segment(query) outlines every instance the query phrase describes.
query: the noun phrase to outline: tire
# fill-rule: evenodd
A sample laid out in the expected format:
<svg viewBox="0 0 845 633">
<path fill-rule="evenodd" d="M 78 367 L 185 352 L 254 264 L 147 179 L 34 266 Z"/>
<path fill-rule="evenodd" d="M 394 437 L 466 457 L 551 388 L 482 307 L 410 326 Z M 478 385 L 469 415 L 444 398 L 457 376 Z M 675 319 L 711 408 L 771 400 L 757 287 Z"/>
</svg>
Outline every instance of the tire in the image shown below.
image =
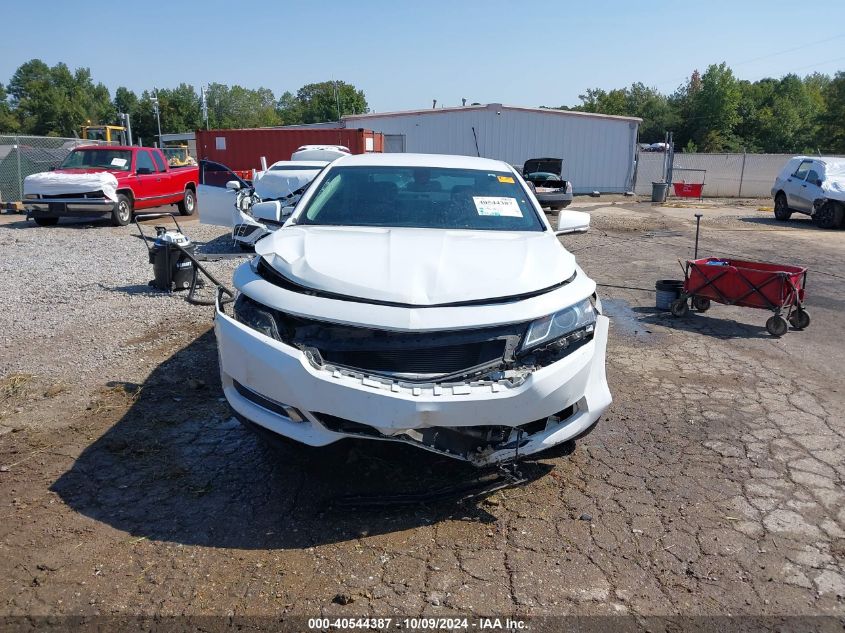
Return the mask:
<svg viewBox="0 0 845 633">
<path fill-rule="evenodd" d="M 670 306 L 670 311 L 673 316 L 678 317 L 682 317 L 686 316 L 689 310 L 688 302 L 686 297 L 682 297 L 672 302 Z"/>
<path fill-rule="evenodd" d="M 789 209 L 786 196 L 783 192 L 779 192 L 775 197 L 774 212 L 775 218 L 780 221 L 788 221 L 792 215 L 792 211 Z"/>
<path fill-rule="evenodd" d="M 766 329 L 769 333 L 771 335 L 775 337 L 781 337 L 787 332 L 788 326 L 786 319 L 779 315 L 774 315 L 767 320 L 766 325 Z"/>
<path fill-rule="evenodd" d="M 127 196 L 123 194 L 118 194 L 116 203 L 112 212 L 112 223 L 116 226 L 124 226 L 128 224 L 132 221 L 133 213 L 133 207 L 132 200 Z"/>
<path fill-rule="evenodd" d="M 184 193 L 183 200 L 178 203 L 178 209 L 180 214 L 184 216 L 190 216 L 194 214 L 196 210 L 196 195 L 193 189 L 189 188 L 186 188 Z"/>
<path fill-rule="evenodd" d="M 843 217 L 843 208 L 841 204 L 828 200 L 817 209 L 813 215 L 813 219 L 815 223 L 819 228 L 828 229 L 838 228 L 842 225 Z"/>
<path fill-rule="evenodd" d="M 700 312 L 706 312 L 711 306 L 711 299 L 704 297 L 696 296 L 692 298 L 692 302 L 694 309 Z"/>
<path fill-rule="evenodd" d="M 33 217 L 33 219 L 37 225 L 42 227 L 53 226 L 57 225 L 59 221 L 59 217 L 36 217 Z"/>
<path fill-rule="evenodd" d="M 809 326 L 811 320 L 807 311 L 802 308 L 796 308 L 790 316 L 789 321 L 793 328 L 798 330 L 802 330 Z"/>
</svg>

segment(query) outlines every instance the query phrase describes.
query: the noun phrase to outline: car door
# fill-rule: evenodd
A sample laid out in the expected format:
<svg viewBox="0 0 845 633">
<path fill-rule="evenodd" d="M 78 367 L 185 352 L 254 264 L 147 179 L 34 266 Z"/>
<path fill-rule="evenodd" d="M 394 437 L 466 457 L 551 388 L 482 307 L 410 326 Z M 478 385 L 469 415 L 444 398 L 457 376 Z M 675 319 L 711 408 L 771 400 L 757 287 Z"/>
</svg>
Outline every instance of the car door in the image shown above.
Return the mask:
<svg viewBox="0 0 845 633">
<path fill-rule="evenodd" d="M 145 149 L 136 150 L 135 157 L 135 184 L 133 188 L 135 196 L 135 209 L 147 208 L 159 204 L 159 188 L 160 178 L 157 172 L 150 151 Z"/>
<path fill-rule="evenodd" d="M 155 167 L 157 179 L 156 186 L 156 197 L 160 198 L 161 203 L 172 202 L 175 197 L 171 183 L 171 176 L 167 169 L 162 153 L 157 150 L 152 150 L 151 155 L 153 159 Z"/>
<path fill-rule="evenodd" d="M 201 160 L 199 166 L 199 183 L 197 189 L 197 203 L 201 223 L 228 227 L 232 228 L 234 224 L 234 208 L 236 196 L 236 191 L 226 188 L 226 183 L 233 180 L 239 182 L 242 188 L 249 185 L 224 165 L 211 161 Z"/>
<path fill-rule="evenodd" d="M 805 199 L 805 180 L 813 164 L 812 160 L 807 159 L 800 162 L 794 173 L 787 178 L 783 187 L 787 197 L 789 207 L 795 210 L 807 212 L 811 209 L 811 205 L 808 209 Z"/>
<path fill-rule="evenodd" d="M 813 205 L 815 200 L 823 196 L 820 184 L 824 170 L 822 165 L 815 160 L 808 171 L 805 179 L 800 185 L 798 196 L 802 206 L 799 208 L 808 212 L 813 212 Z"/>
</svg>

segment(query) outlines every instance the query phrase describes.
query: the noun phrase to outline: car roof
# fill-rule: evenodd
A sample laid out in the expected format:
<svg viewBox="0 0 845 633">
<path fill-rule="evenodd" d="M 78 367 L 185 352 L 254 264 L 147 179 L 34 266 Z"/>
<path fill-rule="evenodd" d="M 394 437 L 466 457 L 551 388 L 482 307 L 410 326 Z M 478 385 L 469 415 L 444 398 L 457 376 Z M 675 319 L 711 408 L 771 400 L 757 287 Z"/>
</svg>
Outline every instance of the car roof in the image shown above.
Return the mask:
<svg viewBox="0 0 845 633">
<path fill-rule="evenodd" d="M 841 162 L 845 161 L 845 158 L 841 157 L 829 156 L 805 156 L 796 156 L 791 159 L 792 161 L 796 160 L 800 160 L 802 161 L 807 160 L 816 161 L 827 164 L 828 163 L 832 163 Z"/>
<path fill-rule="evenodd" d="M 461 169 L 510 171 L 514 170 L 510 165 L 502 161 L 492 159 L 467 156 L 436 154 L 393 153 L 367 153 L 342 157 L 332 162 L 331 167 L 350 166 L 385 166 L 408 167 L 435 167 Z"/>
<path fill-rule="evenodd" d="M 285 161 L 278 161 L 273 163 L 269 168 L 278 167 L 308 167 L 321 168 L 330 163 L 327 161 L 297 161 L 287 160 Z"/>
</svg>

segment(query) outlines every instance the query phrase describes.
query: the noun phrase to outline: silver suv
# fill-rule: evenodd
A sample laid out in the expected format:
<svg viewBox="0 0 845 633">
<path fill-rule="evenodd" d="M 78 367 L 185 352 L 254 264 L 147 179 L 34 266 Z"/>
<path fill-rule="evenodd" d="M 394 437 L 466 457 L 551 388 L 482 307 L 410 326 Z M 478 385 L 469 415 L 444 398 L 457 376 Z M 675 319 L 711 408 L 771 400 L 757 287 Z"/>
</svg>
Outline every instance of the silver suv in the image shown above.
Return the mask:
<svg viewBox="0 0 845 633">
<path fill-rule="evenodd" d="M 811 216 L 816 224 L 822 228 L 836 228 L 842 226 L 845 213 L 845 159 L 833 157 L 816 157 L 798 156 L 790 159 L 777 177 L 771 191 L 774 201 L 774 212 L 776 219 L 783 221 L 789 220 L 793 212 L 803 213 Z"/>
</svg>

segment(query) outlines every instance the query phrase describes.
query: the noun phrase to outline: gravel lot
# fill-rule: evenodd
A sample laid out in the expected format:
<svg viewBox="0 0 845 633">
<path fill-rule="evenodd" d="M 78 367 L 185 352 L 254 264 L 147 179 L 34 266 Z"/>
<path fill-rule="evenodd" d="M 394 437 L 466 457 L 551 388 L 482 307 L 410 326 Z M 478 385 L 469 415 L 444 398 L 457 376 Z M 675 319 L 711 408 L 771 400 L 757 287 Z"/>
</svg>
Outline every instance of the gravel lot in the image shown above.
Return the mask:
<svg viewBox="0 0 845 633">
<path fill-rule="evenodd" d="M 845 272 L 842 268 L 844 231 L 818 231 L 806 218 L 779 225 L 754 205 L 703 204 L 701 252 L 809 265 L 808 305 L 813 321 L 808 329 L 773 340 L 765 331 L 766 312 L 717 306 L 679 321 L 654 309 L 654 280 L 680 276 L 677 259 L 691 257 L 695 208 L 591 200 L 573 205 L 594 215 L 591 233 L 564 238 L 587 272 L 598 281 L 612 321 L 607 370 L 615 402 L 594 434 L 522 465 L 529 483 L 476 501 L 363 510 L 343 509 L 334 502 L 339 494 L 368 494 L 387 484 L 397 492 L 444 486 L 474 475 L 472 468 L 409 447 L 348 442 L 318 451 L 293 447 L 269 448 L 232 420 L 221 397 L 210 309 L 148 290 L 152 270 L 134 227 L 78 224 L 39 229 L 15 216 L 0 217 L 5 308 L 0 315 L 3 349 L 0 374 L 0 614 L 411 615 L 495 614 L 506 615 L 845 615 L 845 398 L 841 384 L 845 361 Z M 231 249 L 227 237 L 192 220 L 184 228 L 208 253 Z M 237 262 L 223 260 L 209 266 L 224 279 Z"/>
</svg>

